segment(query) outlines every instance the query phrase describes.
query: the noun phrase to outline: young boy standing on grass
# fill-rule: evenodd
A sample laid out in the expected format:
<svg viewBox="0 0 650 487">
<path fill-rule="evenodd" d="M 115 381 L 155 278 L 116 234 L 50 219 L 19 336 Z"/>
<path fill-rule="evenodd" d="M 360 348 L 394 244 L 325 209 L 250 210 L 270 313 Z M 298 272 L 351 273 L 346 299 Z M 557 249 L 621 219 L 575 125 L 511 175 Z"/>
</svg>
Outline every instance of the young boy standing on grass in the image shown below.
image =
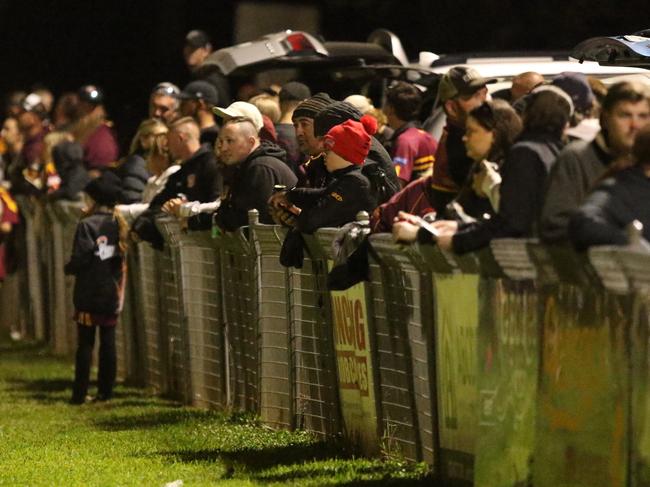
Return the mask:
<svg viewBox="0 0 650 487">
<path fill-rule="evenodd" d="M 102 176 L 91 181 L 85 189 L 89 201 L 86 215 L 77 226 L 71 258 L 65 267 L 65 273 L 75 275 L 74 302 L 78 334 L 78 345 L 76 356 L 75 377 L 71 404 L 83 404 L 87 399 L 91 362 L 97 327 L 100 335 L 98 390 L 95 400 L 103 401 L 111 399 L 116 375 L 115 326 L 122 307 L 126 274 L 125 258 L 128 234 L 128 225 L 119 212 L 115 210 L 121 188 L 119 177 L 110 172 L 105 172 Z"/>
</svg>

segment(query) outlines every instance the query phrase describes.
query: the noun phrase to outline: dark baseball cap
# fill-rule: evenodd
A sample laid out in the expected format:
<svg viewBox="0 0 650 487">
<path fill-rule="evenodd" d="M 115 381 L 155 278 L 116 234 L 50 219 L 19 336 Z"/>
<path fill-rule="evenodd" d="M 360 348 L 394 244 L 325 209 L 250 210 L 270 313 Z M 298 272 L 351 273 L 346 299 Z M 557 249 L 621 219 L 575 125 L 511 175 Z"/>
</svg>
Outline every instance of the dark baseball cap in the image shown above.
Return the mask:
<svg viewBox="0 0 650 487">
<path fill-rule="evenodd" d="M 205 47 L 211 43 L 211 39 L 205 31 L 199 30 L 192 30 L 185 36 L 185 46 L 189 47 L 193 50 L 203 47 Z"/>
<path fill-rule="evenodd" d="M 182 100 L 203 100 L 214 107 L 219 103 L 218 93 L 215 87 L 209 82 L 201 80 L 193 81 L 186 85 L 183 89 L 176 97 Z"/>
<path fill-rule="evenodd" d="M 580 112 L 585 112 L 592 107 L 595 99 L 593 92 L 587 78 L 583 73 L 575 72 L 563 72 L 552 79 L 551 84 L 558 87 L 567 93 L 570 97 L 576 110 Z"/>
<path fill-rule="evenodd" d="M 458 96 L 471 95 L 488 84 L 496 83 L 497 79 L 485 79 L 474 68 L 463 66 L 457 66 L 450 69 L 441 79 L 438 90 L 438 97 L 441 103 Z"/>
<path fill-rule="evenodd" d="M 293 81 L 287 83 L 283 85 L 279 94 L 279 98 L 280 102 L 289 101 L 302 101 L 307 99 L 311 97 L 311 92 L 308 86 L 299 82 Z"/>
</svg>

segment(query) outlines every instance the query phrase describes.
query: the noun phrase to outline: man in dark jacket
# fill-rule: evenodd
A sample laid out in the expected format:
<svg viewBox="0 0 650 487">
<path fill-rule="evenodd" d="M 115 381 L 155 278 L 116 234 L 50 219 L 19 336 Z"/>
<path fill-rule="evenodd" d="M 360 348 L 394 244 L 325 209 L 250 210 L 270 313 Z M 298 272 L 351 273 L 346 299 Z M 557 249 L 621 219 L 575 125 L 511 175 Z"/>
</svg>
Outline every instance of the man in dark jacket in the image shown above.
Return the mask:
<svg viewBox="0 0 650 487">
<path fill-rule="evenodd" d="M 260 142 L 258 131 L 252 120 L 244 117 L 235 117 L 226 121 L 221 131 L 217 144 L 220 161 L 227 166 L 236 166 L 228 192 L 215 215 L 215 222 L 224 230 L 231 231 L 248 224 L 248 211 L 256 208 L 259 212 L 260 223 L 273 224 L 272 219 L 268 212 L 267 203 L 276 185 L 280 185 L 290 188 L 296 185 L 297 179 L 289 167 L 283 162 L 284 151 L 275 145 Z"/>
<path fill-rule="evenodd" d="M 570 218 L 568 229 L 568 236 L 578 250 L 582 250 L 595 245 L 625 245 L 629 243 L 625 228 L 636 219 L 643 224 L 643 236 L 646 241 L 650 241 L 650 176 L 650 125 L 646 125 L 638 134 L 634 143 L 633 152 L 636 161 L 635 165 L 622 171 L 601 183 L 596 190 L 587 197 L 584 203 Z"/>
<path fill-rule="evenodd" d="M 201 30 L 193 30 L 187 33 L 183 50 L 183 55 L 187 66 L 190 71 L 193 78 L 206 81 L 213 85 L 217 90 L 219 103 L 223 105 L 228 105 L 231 101 L 230 89 L 228 81 L 216 67 L 204 66 L 204 62 L 209 55 L 213 52 L 213 47 L 210 38 L 207 33 Z"/>
<path fill-rule="evenodd" d="M 644 85 L 632 82 L 621 82 L 611 86 L 602 104 L 600 133 L 592 141 L 576 141 L 567 146 L 560 154 L 550 174 L 540 226 L 540 237 L 547 242 L 563 242 L 567 240 L 567 228 L 570 215 L 574 212 L 603 175 L 616 164 L 626 162 L 630 155 L 635 136 L 650 120 L 650 95 Z"/>
<path fill-rule="evenodd" d="M 142 239 L 151 243 L 155 248 L 162 248 L 162 238 L 155 225 L 155 218 L 160 214 L 164 204 L 182 195 L 189 201 L 197 201 L 203 203 L 215 201 L 219 197 L 220 191 L 220 179 L 215 154 L 206 146 L 199 143 L 200 132 L 199 127 L 191 117 L 185 117 L 176 121 L 170 126 L 168 136 L 168 146 L 171 157 L 181 165 L 181 169 L 170 176 L 164 188 L 152 201 L 149 207 L 133 224 L 133 231 Z"/>
</svg>

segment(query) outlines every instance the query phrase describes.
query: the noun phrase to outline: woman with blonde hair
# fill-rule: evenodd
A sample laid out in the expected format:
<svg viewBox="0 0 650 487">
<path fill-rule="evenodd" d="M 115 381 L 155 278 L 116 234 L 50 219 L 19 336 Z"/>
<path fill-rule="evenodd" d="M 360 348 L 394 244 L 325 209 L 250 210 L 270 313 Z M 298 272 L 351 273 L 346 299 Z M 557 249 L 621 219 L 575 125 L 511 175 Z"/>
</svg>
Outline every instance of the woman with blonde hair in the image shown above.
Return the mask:
<svg viewBox="0 0 650 487">
<path fill-rule="evenodd" d="M 167 126 L 161 121 L 157 119 L 151 118 L 141 122 L 134 137 L 133 138 L 127 156 L 118 162 L 115 172 L 120 177 L 123 187 L 119 203 L 128 204 L 139 202 L 142 200 L 142 193 L 150 176 L 146 159 L 157 136 L 165 136 L 168 131 Z"/>
<path fill-rule="evenodd" d="M 146 158 L 147 169 L 151 176 L 148 180 L 142 192 L 141 199 L 135 203 L 118 205 L 117 208 L 127 221 L 131 223 L 142 213 L 149 207 L 149 204 L 160 191 L 164 188 L 169 177 L 181 168 L 172 161 L 167 146 L 167 139 L 166 132 L 155 135 L 151 140 L 149 149 Z"/>
</svg>

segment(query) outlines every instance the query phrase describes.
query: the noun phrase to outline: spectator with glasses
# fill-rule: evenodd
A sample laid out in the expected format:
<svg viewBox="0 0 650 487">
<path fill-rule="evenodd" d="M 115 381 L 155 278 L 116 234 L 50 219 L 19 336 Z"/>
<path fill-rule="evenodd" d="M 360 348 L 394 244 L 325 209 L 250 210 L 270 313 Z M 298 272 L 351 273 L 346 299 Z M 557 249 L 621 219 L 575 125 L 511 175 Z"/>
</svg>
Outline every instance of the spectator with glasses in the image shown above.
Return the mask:
<svg viewBox="0 0 650 487">
<path fill-rule="evenodd" d="M 156 85 L 151 92 L 149 100 L 149 117 L 159 119 L 168 125 L 179 117 L 179 101 L 178 97 L 180 93 L 180 89 L 175 85 L 169 82 L 161 82 Z"/>
</svg>

